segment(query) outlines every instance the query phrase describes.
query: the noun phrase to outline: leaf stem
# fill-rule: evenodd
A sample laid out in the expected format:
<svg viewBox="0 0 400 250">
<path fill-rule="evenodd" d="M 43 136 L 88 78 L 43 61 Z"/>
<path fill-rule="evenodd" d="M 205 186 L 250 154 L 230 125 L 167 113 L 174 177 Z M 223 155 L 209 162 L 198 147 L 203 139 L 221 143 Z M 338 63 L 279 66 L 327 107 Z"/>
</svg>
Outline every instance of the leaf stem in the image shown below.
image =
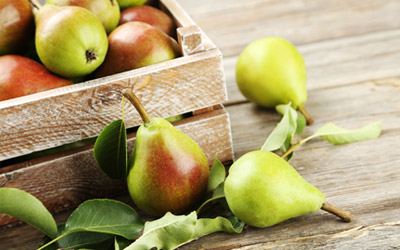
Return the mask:
<svg viewBox="0 0 400 250">
<path fill-rule="evenodd" d="M 131 89 L 124 89 L 122 92 L 122 93 L 134 106 L 140 115 L 144 123 L 148 123 L 151 120 L 147 112 L 141 103 Z"/>
<path fill-rule="evenodd" d="M 292 144 L 285 153 L 281 155 L 281 158 L 285 158 L 286 157 L 291 153 L 298 147 L 302 145 L 304 143 L 302 140 L 296 143 L 297 144 Z"/>
<path fill-rule="evenodd" d="M 29 1 L 36 9 L 40 10 L 42 6 L 40 2 L 36 0 L 29 0 Z"/>
<path fill-rule="evenodd" d="M 68 232 L 68 233 L 63 234 L 52 240 L 46 244 L 37 249 L 38 250 L 40 250 L 46 248 L 48 246 L 49 246 L 57 241 L 62 238 L 71 233 L 72 232 Z"/>
<path fill-rule="evenodd" d="M 314 122 L 314 121 L 312 117 L 305 108 L 304 105 L 300 105 L 298 108 L 300 113 L 305 117 L 308 125 L 312 125 Z"/>
<path fill-rule="evenodd" d="M 351 222 L 352 220 L 353 215 L 351 212 L 343 210 L 329 203 L 325 202 L 322 205 L 321 209 L 333 214 L 339 217 L 346 222 Z"/>
</svg>

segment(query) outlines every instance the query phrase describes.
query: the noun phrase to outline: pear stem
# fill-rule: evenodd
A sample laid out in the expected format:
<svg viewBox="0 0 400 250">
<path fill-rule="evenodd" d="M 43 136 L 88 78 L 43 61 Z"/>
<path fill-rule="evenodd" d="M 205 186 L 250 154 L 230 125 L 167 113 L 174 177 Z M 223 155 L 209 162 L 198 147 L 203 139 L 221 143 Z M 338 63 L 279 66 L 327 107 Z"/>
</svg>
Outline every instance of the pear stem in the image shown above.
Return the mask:
<svg viewBox="0 0 400 250">
<path fill-rule="evenodd" d="M 311 125 L 315 122 L 314 121 L 312 117 L 307 111 L 304 106 L 305 105 L 300 105 L 298 108 L 300 113 L 304 116 L 306 120 L 308 125 Z"/>
<path fill-rule="evenodd" d="M 33 6 L 39 10 L 42 6 L 41 3 L 37 0 L 29 0 L 29 1 Z"/>
<path fill-rule="evenodd" d="M 148 123 L 151 120 L 148 114 L 143 106 L 134 93 L 129 89 L 124 89 L 122 92 L 122 93 L 134 106 L 140 115 L 144 123 Z"/>
<path fill-rule="evenodd" d="M 351 212 L 343 210 L 329 203 L 325 202 L 322 205 L 321 209 L 333 214 L 339 217 L 346 222 L 351 222 L 352 220 L 353 215 Z"/>
<path fill-rule="evenodd" d="M 290 146 L 286 152 L 281 155 L 281 158 L 285 158 L 286 157 L 291 153 L 298 147 L 302 145 L 304 142 L 302 141 L 301 141 L 297 142 L 297 143 Z"/>
</svg>

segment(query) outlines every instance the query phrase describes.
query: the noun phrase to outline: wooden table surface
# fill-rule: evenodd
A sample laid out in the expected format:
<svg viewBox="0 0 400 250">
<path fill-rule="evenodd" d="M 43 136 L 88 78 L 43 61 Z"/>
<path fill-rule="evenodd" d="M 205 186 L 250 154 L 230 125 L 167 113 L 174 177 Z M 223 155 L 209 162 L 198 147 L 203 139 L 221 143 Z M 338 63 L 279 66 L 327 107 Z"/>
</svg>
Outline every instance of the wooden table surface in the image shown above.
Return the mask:
<svg viewBox="0 0 400 250">
<path fill-rule="evenodd" d="M 260 108 L 246 101 L 236 87 L 235 76 L 235 66 L 238 56 L 245 46 L 256 39 L 268 36 L 279 36 L 292 41 L 303 55 L 307 66 L 309 98 L 306 107 L 316 122 L 305 129 L 303 136 L 309 135 L 329 121 L 347 128 L 356 128 L 377 120 L 383 120 L 383 130 L 379 139 L 335 147 L 322 140 L 315 139 L 298 149 L 291 163 L 304 178 L 322 191 L 327 196 L 327 201 L 355 213 L 354 222 L 345 223 L 322 211 L 292 219 L 269 228 L 259 229 L 248 227 L 240 234 L 215 233 L 179 248 L 185 250 L 196 249 L 400 249 L 400 0 L 337 0 L 333 1 L 319 0 L 203 0 L 180 0 L 178 1 L 223 53 L 229 100 L 225 106 L 230 115 L 236 159 L 245 153 L 259 148 L 281 117 L 273 110 Z M 0 236 L 0 249 L 30 249 L 36 247 L 41 234 L 29 226 L 22 225 L 2 232 Z M 57 216 L 58 221 L 65 220 L 66 214 Z"/>
</svg>

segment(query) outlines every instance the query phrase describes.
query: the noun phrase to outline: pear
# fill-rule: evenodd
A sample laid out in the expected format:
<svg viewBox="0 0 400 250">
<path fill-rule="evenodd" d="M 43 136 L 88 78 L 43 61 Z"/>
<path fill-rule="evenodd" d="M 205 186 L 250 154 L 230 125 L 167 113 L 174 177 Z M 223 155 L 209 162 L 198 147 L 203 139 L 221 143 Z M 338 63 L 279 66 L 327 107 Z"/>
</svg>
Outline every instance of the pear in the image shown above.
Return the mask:
<svg viewBox="0 0 400 250">
<path fill-rule="evenodd" d="M 113 31 L 110 34 L 108 38 L 109 44 L 109 49 L 105 61 L 94 74 L 95 77 L 101 77 L 121 72 L 146 66 L 166 61 L 174 58 L 179 55 L 177 42 L 172 38 L 159 29 L 142 22 L 127 22 L 118 27 Z"/>
<path fill-rule="evenodd" d="M 119 5 L 121 9 L 124 9 L 135 6 L 140 6 L 146 4 L 147 0 L 117 0 Z"/>
<path fill-rule="evenodd" d="M 117 0 L 47 0 L 45 4 L 51 4 L 59 6 L 78 6 L 87 9 L 93 13 L 99 18 L 103 25 L 107 33 L 109 33 L 118 25 L 120 17 L 120 9 Z"/>
<path fill-rule="evenodd" d="M 27 0 L 0 0 L 0 55 L 22 52 L 24 50 L 28 47 L 27 45 L 31 39 L 33 41 L 34 27 L 34 20 L 31 6 Z"/>
<path fill-rule="evenodd" d="M 325 202 L 325 196 L 316 188 L 303 179 L 290 164 L 277 155 L 268 151 L 258 150 L 247 153 L 234 162 L 230 168 L 229 173 L 224 185 L 225 196 L 230 209 L 237 217 L 249 225 L 256 227 L 268 227 L 297 216 L 312 213 L 322 208 L 339 216 L 347 221 L 351 221 L 351 213 L 341 210 Z"/>
<path fill-rule="evenodd" d="M 18 97 L 35 93 L 55 88 L 74 84 L 71 81 L 58 77 L 47 70 L 44 66 L 33 60 L 19 55 L 5 55 L 0 57 L 0 101 Z"/>
<path fill-rule="evenodd" d="M 81 7 L 71 6 L 62 6 L 46 5 L 41 7 L 36 17 L 36 26 L 35 43 L 38 56 L 47 69 L 66 78 L 77 78 L 82 77 L 91 73 L 102 64 L 105 58 L 108 47 L 107 35 L 103 26 L 99 19 L 90 11 Z"/>
<path fill-rule="evenodd" d="M 127 22 L 136 21 L 143 22 L 158 28 L 160 29 L 173 38 L 176 34 L 176 26 L 174 22 L 171 17 L 164 12 L 151 6 L 145 5 L 143 6 L 137 6 L 128 8 L 122 11 L 120 19 L 119 24 L 120 25 Z"/>
<path fill-rule="evenodd" d="M 250 44 L 241 52 L 236 65 L 236 81 L 239 89 L 246 98 L 260 106 L 265 107 L 274 107 L 280 104 L 286 104 L 290 102 L 293 108 L 298 110 L 304 114 L 309 124 L 313 122 L 312 118 L 305 109 L 304 106 L 307 100 L 306 79 L 306 68 L 302 56 L 292 44 L 286 40 L 276 37 L 267 37 L 255 41 Z"/>
<path fill-rule="evenodd" d="M 164 119 L 160 118 L 154 118 L 150 119 L 143 107 L 134 95 L 131 90 L 126 90 L 122 93 L 133 103 L 140 114 L 144 122 L 139 128 L 136 135 L 136 143 L 129 164 L 127 182 L 129 192 L 135 204 L 143 211 L 150 215 L 157 216 L 163 216 L 167 211 L 177 214 L 183 213 L 194 207 L 203 197 L 207 189 L 209 174 L 209 164 L 207 158 L 201 149 L 193 140 Z"/>
</svg>

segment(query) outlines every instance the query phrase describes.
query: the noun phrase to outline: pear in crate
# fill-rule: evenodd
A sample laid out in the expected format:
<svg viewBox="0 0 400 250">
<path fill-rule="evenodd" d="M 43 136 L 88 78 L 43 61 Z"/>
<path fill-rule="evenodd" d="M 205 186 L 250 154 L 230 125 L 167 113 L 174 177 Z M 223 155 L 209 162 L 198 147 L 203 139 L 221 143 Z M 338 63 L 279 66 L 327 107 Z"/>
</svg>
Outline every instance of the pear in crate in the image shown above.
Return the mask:
<svg viewBox="0 0 400 250">
<path fill-rule="evenodd" d="M 325 202 L 325 196 L 316 188 L 303 179 L 290 164 L 277 155 L 269 151 L 257 150 L 244 155 L 234 162 L 230 168 L 229 173 L 224 185 L 225 196 L 231 211 L 240 219 L 249 225 L 257 227 L 268 227 L 297 216 L 315 212 L 321 208 L 330 212 L 341 215 L 347 221 L 351 221 L 351 217 L 349 213 L 334 207 L 333 211 L 329 211 L 333 206 Z"/>
<path fill-rule="evenodd" d="M 306 68 L 302 56 L 291 43 L 281 38 L 273 37 L 267 37 L 255 41 L 250 44 L 243 50 L 238 59 L 236 67 L 236 80 L 240 91 L 247 99 L 263 107 L 274 107 L 280 104 L 286 104 L 290 102 L 295 109 L 299 109 L 305 116 L 309 124 L 313 122 L 311 117 L 307 112 L 304 107 L 307 100 L 306 79 Z"/>
<path fill-rule="evenodd" d="M 28 41 L 33 40 L 34 28 L 34 20 L 30 3 L 26 0 L 0 0 L 0 55 L 7 54 L 15 53 L 24 51 L 28 46 Z"/>
<path fill-rule="evenodd" d="M 147 5 L 141 6 L 131 7 L 122 11 L 119 23 L 120 25 L 127 22 L 136 21 L 143 22 L 158 28 L 160 29 L 170 36 L 174 36 L 176 32 L 176 26 L 172 18 L 162 11 L 153 7 Z"/>
<path fill-rule="evenodd" d="M 119 5 L 121 9 L 124 9 L 135 6 L 140 6 L 146 4 L 147 0 L 117 0 Z"/>
<path fill-rule="evenodd" d="M 60 6 L 78 6 L 87 9 L 93 13 L 99 18 L 103 25 L 107 33 L 110 33 L 118 24 L 120 17 L 120 9 L 117 0 L 47 0 L 46 3 L 55 5 Z"/>
<path fill-rule="evenodd" d="M 164 119 L 160 118 L 149 118 L 143 107 L 130 90 L 125 90 L 124 95 L 133 103 L 145 122 L 139 128 L 136 135 L 136 144 L 131 156 L 127 181 L 129 192 L 135 204 L 141 209 L 147 213 L 154 216 L 163 216 L 167 211 L 177 214 L 186 212 L 200 202 L 206 192 L 209 176 L 209 164 L 205 155 L 201 149 L 193 140 Z"/>
<path fill-rule="evenodd" d="M 109 45 L 109 49 L 105 61 L 95 73 L 96 78 L 109 75 L 154 64 L 169 60 L 175 58 L 178 54 L 178 45 L 176 41 L 157 28 L 142 22 L 129 22 L 117 27 L 108 37 Z"/>
<path fill-rule="evenodd" d="M 77 78 L 82 77 L 91 73 L 103 62 L 107 52 L 108 46 L 107 35 L 103 26 L 99 19 L 90 11 L 81 7 L 71 6 L 64 6 L 44 5 L 39 11 L 36 17 L 36 28 L 35 41 L 37 53 L 41 61 L 49 70 L 66 78 Z"/>
<path fill-rule="evenodd" d="M 0 101 L 35 93 L 55 88 L 73 84 L 72 82 L 54 75 L 45 68 L 44 66 L 33 60 L 28 58 L 16 55 L 5 55 L 0 57 Z"/>
</svg>

